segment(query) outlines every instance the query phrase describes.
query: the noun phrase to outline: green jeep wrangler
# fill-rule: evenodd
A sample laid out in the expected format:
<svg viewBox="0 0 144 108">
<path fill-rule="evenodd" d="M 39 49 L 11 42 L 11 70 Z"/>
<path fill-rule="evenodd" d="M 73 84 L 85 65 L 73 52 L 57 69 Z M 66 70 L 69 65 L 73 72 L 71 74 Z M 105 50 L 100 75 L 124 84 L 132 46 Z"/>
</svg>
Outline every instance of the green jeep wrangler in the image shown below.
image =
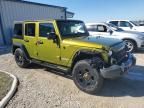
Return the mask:
<svg viewBox="0 0 144 108">
<path fill-rule="evenodd" d="M 128 72 L 129 68 L 135 64 L 136 60 L 133 54 L 127 52 L 126 44 L 119 40 L 110 38 L 96 37 L 90 36 L 83 22 L 78 20 L 43 20 L 41 21 L 33 21 L 15 22 L 14 27 L 13 46 L 12 53 L 14 54 L 15 60 L 18 66 L 24 68 L 28 67 L 32 63 L 39 64 L 62 72 L 69 73 L 72 77 L 76 85 L 79 89 L 83 91 L 91 94 L 96 93 L 100 90 L 103 84 L 103 78 L 110 79 L 114 79 L 122 76 L 123 74 Z"/>
</svg>

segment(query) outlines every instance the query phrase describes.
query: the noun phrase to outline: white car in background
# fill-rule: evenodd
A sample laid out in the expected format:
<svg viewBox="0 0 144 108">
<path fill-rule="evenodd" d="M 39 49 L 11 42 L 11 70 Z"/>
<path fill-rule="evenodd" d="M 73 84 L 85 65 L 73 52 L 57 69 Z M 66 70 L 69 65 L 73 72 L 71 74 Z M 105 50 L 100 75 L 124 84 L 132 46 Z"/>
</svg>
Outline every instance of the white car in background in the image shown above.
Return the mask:
<svg viewBox="0 0 144 108">
<path fill-rule="evenodd" d="M 99 36 L 113 38 L 121 39 L 125 41 L 129 52 L 131 52 L 138 49 L 139 48 L 144 48 L 144 33 L 136 32 L 129 31 L 125 31 L 122 29 L 117 27 L 112 24 L 108 23 L 89 23 L 91 24 L 86 24 L 86 26 L 88 30 L 90 35 L 93 36 Z"/>
<path fill-rule="evenodd" d="M 131 21 L 127 20 L 110 20 L 112 21 L 107 21 L 107 23 L 110 23 L 118 27 L 124 29 L 122 30 L 131 31 L 143 32 L 144 34 L 144 26 L 140 26 L 137 24 Z"/>
</svg>

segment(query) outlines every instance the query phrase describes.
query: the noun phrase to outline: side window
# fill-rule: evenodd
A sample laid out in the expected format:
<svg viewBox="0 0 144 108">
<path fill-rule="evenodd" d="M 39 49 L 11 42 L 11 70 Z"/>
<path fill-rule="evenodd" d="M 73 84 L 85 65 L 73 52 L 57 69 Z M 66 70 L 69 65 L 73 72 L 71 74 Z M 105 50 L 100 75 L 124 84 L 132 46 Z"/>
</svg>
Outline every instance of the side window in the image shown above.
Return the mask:
<svg viewBox="0 0 144 108">
<path fill-rule="evenodd" d="M 14 27 L 14 37 L 21 38 L 23 38 L 23 35 L 22 37 L 23 33 L 23 25 L 21 24 L 15 24 Z"/>
<path fill-rule="evenodd" d="M 90 31 L 96 32 L 97 31 L 96 26 L 90 25 L 91 26 L 87 26 L 87 30 Z"/>
<path fill-rule="evenodd" d="M 112 25 L 118 26 L 118 21 L 110 21 L 109 23 L 114 24 Z"/>
<path fill-rule="evenodd" d="M 25 24 L 25 35 L 28 36 L 35 36 L 35 23 L 28 23 L 30 24 Z"/>
<path fill-rule="evenodd" d="M 120 21 L 120 27 L 132 27 L 132 25 L 128 22 L 124 21 Z"/>
<path fill-rule="evenodd" d="M 39 26 L 39 36 L 42 37 L 47 37 L 47 34 L 53 32 L 55 32 L 54 27 L 52 23 L 40 23 Z"/>
<path fill-rule="evenodd" d="M 98 32 L 107 32 L 107 27 L 103 25 L 97 25 L 97 28 Z"/>
</svg>

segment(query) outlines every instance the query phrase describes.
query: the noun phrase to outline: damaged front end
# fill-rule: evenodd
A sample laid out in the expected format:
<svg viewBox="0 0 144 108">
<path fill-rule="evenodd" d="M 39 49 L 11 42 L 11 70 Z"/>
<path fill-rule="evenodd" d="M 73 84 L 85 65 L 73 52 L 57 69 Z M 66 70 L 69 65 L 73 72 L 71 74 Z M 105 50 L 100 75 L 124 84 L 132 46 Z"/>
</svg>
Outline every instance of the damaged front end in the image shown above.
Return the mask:
<svg viewBox="0 0 144 108">
<path fill-rule="evenodd" d="M 127 48 L 126 48 L 125 44 L 121 43 L 121 44 L 115 46 L 111 48 L 113 53 L 111 55 L 109 58 L 109 62 L 107 66 L 105 66 L 101 69 L 100 70 L 101 74 L 104 78 L 113 79 L 123 76 L 126 73 L 128 73 L 129 69 L 136 64 L 136 59 L 132 53 L 127 52 Z"/>
</svg>

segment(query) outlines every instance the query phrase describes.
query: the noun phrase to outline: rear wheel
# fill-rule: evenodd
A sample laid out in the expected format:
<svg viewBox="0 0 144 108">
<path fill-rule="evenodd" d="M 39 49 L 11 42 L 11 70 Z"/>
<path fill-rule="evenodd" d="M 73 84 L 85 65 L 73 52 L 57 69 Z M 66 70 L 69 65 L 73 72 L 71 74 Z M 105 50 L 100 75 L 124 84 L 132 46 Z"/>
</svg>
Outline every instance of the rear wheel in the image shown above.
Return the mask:
<svg viewBox="0 0 144 108">
<path fill-rule="evenodd" d="M 101 88 L 103 84 L 103 79 L 96 68 L 93 68 L 93 66 L 91 66 L 88 60 L 82 60 L 78 62 L 77 62 L 75 66 L 74 65 L 73 74 L 73 78 L 74 82 L 79 89 L 83 91 L 91 94 L 98 93 Z"/>
<path fill-rule="evenodd" d="M 30 63 L 27 61 L 22 50 L 19 48 L 18 47 L 15 51 L 14 56 L 15 56 L 15 60 L 18 66 L 22 68 L 24 68 L 28 67 Z"/>
<path fill-rule="evenodd" d="M 126 43 L 128 50 L 128 52 L 134 52 L 135 51 L 137 47 L 135 42 L 131 40 L 124 40 L 125 44 Z"/>
</svg>

